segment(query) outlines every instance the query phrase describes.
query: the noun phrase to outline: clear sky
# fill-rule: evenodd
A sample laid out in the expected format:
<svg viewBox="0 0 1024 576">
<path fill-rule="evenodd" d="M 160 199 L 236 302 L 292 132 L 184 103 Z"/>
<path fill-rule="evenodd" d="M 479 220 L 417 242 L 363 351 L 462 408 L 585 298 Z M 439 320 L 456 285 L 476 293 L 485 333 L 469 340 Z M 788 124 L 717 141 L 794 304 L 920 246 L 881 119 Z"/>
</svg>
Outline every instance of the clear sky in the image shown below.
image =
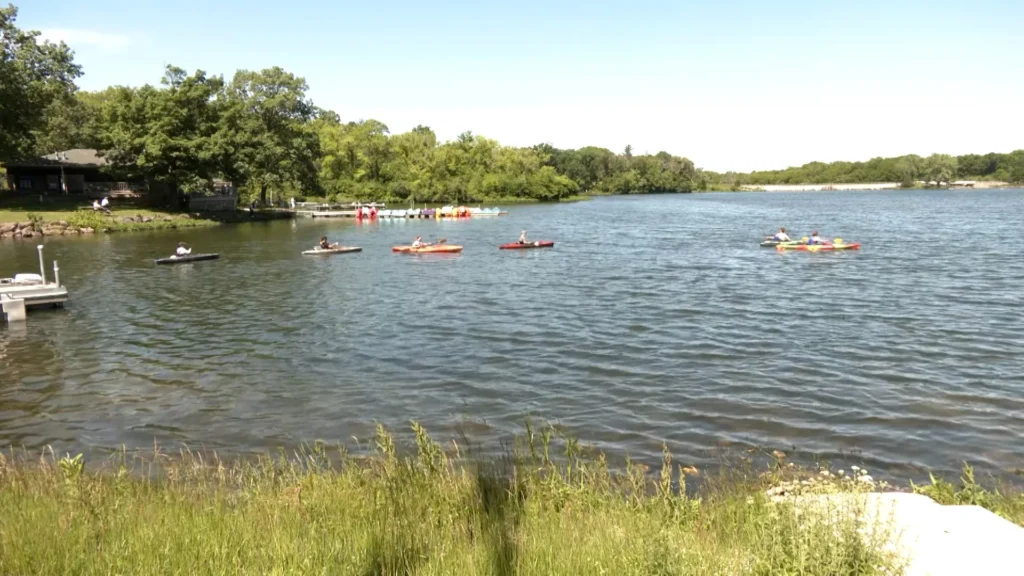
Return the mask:
<svg viewBox="0 0 1024 576">
<path fill-rule="evenodd" d="M 20 10 L 18 25 L 69 43 L 86 74 L 78 83 L 86 89 L 159 82 L 165 63 L 230 76 L 237 68 L 259 69 L 277 65 L 306 78 L 316 105 L 335 110 L 344 120 L 379 119 L 396 133 L 424 123 L 448 140 L 466 129 L 514 146 L 547 142 L 557 147 L 603 146 L 620 152 L 629 143 L 637 153 L 663 150 L 692 159 L 699 166 L 718 171 L 781 168 L 810 161 L 856 160 L 904 154 L 1007 152 L 1024 147 L 1024 0 L 843 1 L 830 3 L 802 1 L 590 1 L 518 0 L 514 2 L 402 0 L 367 2 L 236 0 L 14 0 Z"/>
</svg>

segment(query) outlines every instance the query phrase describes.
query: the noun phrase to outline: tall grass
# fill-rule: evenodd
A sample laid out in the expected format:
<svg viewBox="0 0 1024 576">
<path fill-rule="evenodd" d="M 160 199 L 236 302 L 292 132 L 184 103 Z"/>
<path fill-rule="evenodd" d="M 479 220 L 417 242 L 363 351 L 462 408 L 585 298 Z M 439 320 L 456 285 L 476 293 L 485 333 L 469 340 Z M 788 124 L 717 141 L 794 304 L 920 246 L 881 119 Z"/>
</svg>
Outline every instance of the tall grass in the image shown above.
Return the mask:
<svg viewBox="0 0 1024 576">
<path fill-rule="evenodd" d="M 884 534 L 882 530 L 866 530 L 856 510 L 800 509 L 768 498 L 759 481 L 712 483 L 697 497 L 686 494 L 684 478 L 666 450 L 661 471 L 653 474 L 632 462 L 620 473 L 612 473 L 602 455 L 584 456 L 574 441 L 556 443 L 552 430 L 529 431 L 514 453 L 504 459 L 479 462 L 463 455 L 456 443 L 442 448 L 415 423 L 416 452 L 406 457 L 398 455 L 392 435 L 378 427 L 375 456 L 360 459 L 316 445 L 290 455 L 229 463 L 187 452 L 143 457 L 122 454 L 101 470 L 87 469 L 81 457 L 5 458 L 0 464 L 0 574 L 460 574 L 725 574 L 894 574 L 899 564 L 865 534 Z"/>
</svg>

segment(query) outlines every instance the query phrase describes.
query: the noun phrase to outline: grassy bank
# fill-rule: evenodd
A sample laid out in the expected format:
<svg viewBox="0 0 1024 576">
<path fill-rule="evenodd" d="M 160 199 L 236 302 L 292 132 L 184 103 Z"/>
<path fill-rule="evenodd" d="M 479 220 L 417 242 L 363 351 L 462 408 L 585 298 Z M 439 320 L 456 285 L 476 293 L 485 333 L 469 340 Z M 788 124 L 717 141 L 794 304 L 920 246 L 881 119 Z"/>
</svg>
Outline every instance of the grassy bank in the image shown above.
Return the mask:
<svg viewBox="0 0 1024 576">
<path fill-rule="evenodd" d="M 288 216 L 287 213 L 275 211 L 258 211 L 252 216 L 245 210 L 226 212 L 206 212 L 192 213 L 176 210 L 150 208 L 131 201 L 118 200 L 112 203 L 110 213 L 94 211 L 86 207 L 82 199 L 71 199 L 64 197 L 48 198 L 41 202 L 34 196 L 5 198 L 0 204 L 0 230 L 7 230 L 2 237 L 28 237 L 72 234 L 191 228 L 243 221 L 273 219 Z M 8 230 L 11 224 L 18 224 L 14 229 Z M 25 230 L 31 231 L 29 235 L 24 235 Z"/>
<path fill-rule="evenodd" d="M 15 462 L 10 456 L 0 466 L 0 572 L 11 574 L 464 574 L 857 574 L 898 573 L 897 560 L 881 552 L 881 542 L 865 542 L 858 532 L 864 526 L 856 511 L 798 511 L 765 495 L 765 479 L 758 476 L 707 482 L 698 498 L 678 488 L 686 479 L 667 453 L 660 473 L 633 464 L 620 474 L 610 473 L 602 456 L 582 457 L 576 442 L 559 443 L 557 463 L 550 431 L 528 435 L 515 458 L 481 463 L 461 456 L 455 443 L 442 449 L 415 424 L 417 450 L 410 457 L 397 456 L 393 439 L 380 429 L 374 457 L 357 459 L 319 447 L 285 458 L 224 462 L 187 453 L 141 457 L 120 456 L 106 469 L 69 457 Z"/>
</svg>

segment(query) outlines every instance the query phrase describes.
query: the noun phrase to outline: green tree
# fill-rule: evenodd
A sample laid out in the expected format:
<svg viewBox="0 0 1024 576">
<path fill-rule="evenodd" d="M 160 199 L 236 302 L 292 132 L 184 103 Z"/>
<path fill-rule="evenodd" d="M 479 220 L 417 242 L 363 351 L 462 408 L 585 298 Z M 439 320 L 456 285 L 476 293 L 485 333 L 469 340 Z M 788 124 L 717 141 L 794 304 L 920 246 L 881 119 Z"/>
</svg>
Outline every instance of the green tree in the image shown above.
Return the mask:
<svg viewBox="0 0 1024 576">
<path fill-rule="evenodd" d="M 268 190 L 279 190 L 296 186 L 313 193 L 320 190 L 317 161 L 320 157 L 320 143 L 314 122 L 318 110 L 307 97 L 308 86 L 304 80 L 276 66 L 258 72 L 239 70 L 226 88 L 225 106 L 216 140 L 227 161 L 225 171 L 234 182 L 258 194 L 262 202 L 266 203 Z"/>
<path fill-rule="evenodd" d="M 47 109 L 45 115 L 45 125 L 36 131 L 35 138 L 36 154 L 43 155 L 58 151 L 79 148 L 85 148 L 105 150 L 109 145 L 105 137 L 103 119 L 103 106 L 113 93 L 114 88 L 98 92 L 77 91 L 72 94 L 68 94 L 54 100 Z"/>
<path fill-rule="evenodd" d="M 45 124 L 47 110 L 53 102 L 69 96 L 74 91 L 74 80 L 81 75 L 81 68 L 73 62 L 73 53 L 64 43 L 38 42 L 38 31 L 23 31 L 16 27 L 17 8 L 12 5 L 0 9 L 0 162 L 32 154 L 36 149 L 35 140 L 38 132 Z"/>
<path fill-rule="evenodd" d="M 944 182 L 949 183 L 955 179 L 957 174 L 957 159 L 951 155 L 945 154 L 934 154 L 925 159 L 925 171 L 928 180 L 940 185 Z"/>
<path fill-rule="evenodd" d="M 213 178 L 223 173 L 225 158 L 230 152 L 216 138 L 223 105 L 222 93 L 224 81 L 219 77 L 209 77 L 201 70 L 190 76 L 180 68 L 167 66 L 161 89 L 148 85 L 137 89 L 122 87 L 113 88 L 102 105 L 103 140 L 110 145 L 107 154 L 115 169 L 129 177 L 139 177 L 166 185 L 169 191 L 193 192 L 208 189 Z"/>
</svg>

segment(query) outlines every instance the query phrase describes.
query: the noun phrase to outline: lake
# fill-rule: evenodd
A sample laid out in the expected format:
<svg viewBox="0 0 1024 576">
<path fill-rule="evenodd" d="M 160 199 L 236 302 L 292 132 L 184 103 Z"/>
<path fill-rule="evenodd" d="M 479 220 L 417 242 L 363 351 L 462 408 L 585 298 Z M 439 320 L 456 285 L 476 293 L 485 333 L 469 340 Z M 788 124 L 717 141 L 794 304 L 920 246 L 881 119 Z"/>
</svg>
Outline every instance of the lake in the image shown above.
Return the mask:
<svg viewBox="0 0 1024 576">
<path fill-rule="evenodd" d="M 121 447 L 188 446 L 232 454 L 261 452 L 320 439 L 351 444 L 372 435 L 376 422 L 405 430 L 409 420 L 420 420 L 439 441 L 466 436 L 494 450 L 521 431 L 524 418 L 554 423 L 614 456 L 656 461 L 664 441 L 681 462 L 708 466 L 724 451 L 780 448 L 809 460 L 857 461 L 875 473 L 898 475 L 953 471 L 966 459 L 983 468 L 1008 472 L 1024 466 L 1024 190 L 716 194 L 613 197 L 572 204 L 512 206 L 508 217 L 454 221 L 280 221 L 191 230 L 46 239 L 46 261 L 57 259 L 72 299 L 65 310 L 33 312 L 21 328 L 0 324 L 0 444 L 99 453 Z M 756 244 L 782 224 L 799 236 L 813 231 L 864 243 L 859 253 L 779 253 Z M 0 276 L 37 270 L 35 243 L 0 241 Z M 402 255 L 389 250 L 420 235 L 466 246 L 460 256 Z M 219 261 L 158 268 L 151 259 L 169 254 L 179 240 L 222 255 Z M 299 255 L 325 234 L 335 241 L 364 247 L 362 253 L 322 258 Z M 497 251 L 497 244 L 515 240 L 524 227 L 532 238 L 557 241 L 550 250 Z"/>
</svg>

